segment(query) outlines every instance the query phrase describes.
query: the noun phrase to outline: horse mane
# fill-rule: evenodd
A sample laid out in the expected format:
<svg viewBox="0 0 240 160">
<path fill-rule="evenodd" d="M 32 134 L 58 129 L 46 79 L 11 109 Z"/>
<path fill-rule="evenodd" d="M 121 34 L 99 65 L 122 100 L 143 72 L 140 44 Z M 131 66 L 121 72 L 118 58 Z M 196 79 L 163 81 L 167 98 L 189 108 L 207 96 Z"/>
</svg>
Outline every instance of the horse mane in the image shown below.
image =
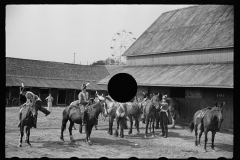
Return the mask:
<svg viewBox="0 0 240 160">
<path fill-rule="evenodd" d="M 109 96 L 106 96 L 105 98 L 110 101 L 113 102 L 115 101 Z"/>
</svg>

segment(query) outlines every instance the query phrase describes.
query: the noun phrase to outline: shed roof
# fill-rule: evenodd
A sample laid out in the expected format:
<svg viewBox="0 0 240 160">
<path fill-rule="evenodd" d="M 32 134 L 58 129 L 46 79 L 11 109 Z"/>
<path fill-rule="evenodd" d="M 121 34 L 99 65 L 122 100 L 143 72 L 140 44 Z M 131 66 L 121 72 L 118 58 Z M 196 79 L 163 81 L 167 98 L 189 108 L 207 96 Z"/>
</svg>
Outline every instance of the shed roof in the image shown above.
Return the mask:
<svg viewBox="0 0 240 160">
<path fill-rule="evenodd" d="M 106 87 L 98 86 L 96 82 L 110 74 L 105 66 L 94 66 L 82 65 L 63 63 L 57 62 L 43 61 L 23 59 L 13 58 L 6 57 L 6 86 L 20 86 L 23 81 L 26 86 L 37 87 L 41 87 L 62 88 L 66 88 L 75 89 L 80 88 L 81 84 L 84 83 L 90 82 L 89 89 L 98 90 L 106 90 Z"/>
<path fill-rule="evenodd" d="M 164 53 L 186 51 L 208 49 L 220 48 L 233 47 L 234 45 L 233 37 L 234 29 L 234 18 L 233 14 L 234 10 L 232 5 L 200 5 L 171 11 L 161 14 L 157 20 L 124 52 L 123 56 L 131 56 L 144 55 Z"/>
<path fill-rule="evenodd" d="M 215 64 L 196 64 L 174 65 L 170 65 L 148 66 L 127 66 L 123 67 L 117 72 L 106 77 L 98 82 L 98 84 L 107 84 L 111 77 L 118 73 L 127 73 L 133 76 L 136 81 L 138 86 L 158 86 L 193 87 L 199 87 L 222 88 L 233 88 L 233 63 L 219 63 Z"/>
</svg>

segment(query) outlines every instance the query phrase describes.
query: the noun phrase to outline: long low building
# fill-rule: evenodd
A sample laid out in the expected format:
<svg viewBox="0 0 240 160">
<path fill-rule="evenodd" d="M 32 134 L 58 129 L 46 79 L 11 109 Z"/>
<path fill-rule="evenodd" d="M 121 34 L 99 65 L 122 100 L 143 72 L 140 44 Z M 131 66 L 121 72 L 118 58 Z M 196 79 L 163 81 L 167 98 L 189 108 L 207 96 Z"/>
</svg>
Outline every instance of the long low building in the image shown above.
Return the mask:
<svg viewBox="0 0 240 160">
<path fill-rule="evenodd" d="M 23 82 L 27 89 L 40 96 L 43 101 L 43 106 L 48 103 L 44 100 L 50 92 L 54 98 L 53 105 L 68 105 L 73 101 L 77 99 L 77 95 L 79 94 L 81 85 L 84 83 L 90 83 L 87 87 L 88 92 L 93 96 L 97 90 L 99 94 L 107 94 L 107 85 L 98 85 L 97 82 L 111 73 L 114 68 L 113 66 L 94 66 L 73 64 L 56 62 L 44 61 L 13 58 L 6 57 L 6 98 L 12 100 L 13 98 L 17 98 L 24 102 L 25 98 L 19 95 L 20 87 Z"/>
</svg>

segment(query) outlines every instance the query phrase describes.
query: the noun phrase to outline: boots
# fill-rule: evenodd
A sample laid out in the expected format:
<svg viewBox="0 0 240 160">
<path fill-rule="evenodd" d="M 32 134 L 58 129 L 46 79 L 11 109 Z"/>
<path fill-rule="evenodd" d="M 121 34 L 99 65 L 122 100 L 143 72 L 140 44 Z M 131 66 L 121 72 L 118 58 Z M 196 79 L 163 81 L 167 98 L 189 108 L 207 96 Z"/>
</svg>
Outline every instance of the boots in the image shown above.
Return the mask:
<svg viewBox="0 0 240 160">
<path fill-rule="evenodd" d="M 166 126 L 165 130 L 165 134 L 164 138 L 167 138 L 168 136 L 168 128 Z"/>
</svg>

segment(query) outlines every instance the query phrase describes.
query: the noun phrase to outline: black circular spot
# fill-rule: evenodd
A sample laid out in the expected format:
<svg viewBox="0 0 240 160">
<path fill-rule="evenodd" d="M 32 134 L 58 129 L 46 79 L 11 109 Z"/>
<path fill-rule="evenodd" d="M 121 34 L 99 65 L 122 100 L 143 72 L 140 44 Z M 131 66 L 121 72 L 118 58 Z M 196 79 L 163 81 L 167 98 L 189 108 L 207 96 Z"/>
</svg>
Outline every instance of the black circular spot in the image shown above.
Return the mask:
<svg viewBox="0 0 240 160">
<path fill-rule="evenodd" d="M 127 102 L 133 99 L 137 92 L 137 85 L 136 81 L 130 74 L 124 73 L 118 73 L 111 78 L 108 83 L 108 92 L 109 94 L 115 101 L 123 103 Z"/>
</svg>

